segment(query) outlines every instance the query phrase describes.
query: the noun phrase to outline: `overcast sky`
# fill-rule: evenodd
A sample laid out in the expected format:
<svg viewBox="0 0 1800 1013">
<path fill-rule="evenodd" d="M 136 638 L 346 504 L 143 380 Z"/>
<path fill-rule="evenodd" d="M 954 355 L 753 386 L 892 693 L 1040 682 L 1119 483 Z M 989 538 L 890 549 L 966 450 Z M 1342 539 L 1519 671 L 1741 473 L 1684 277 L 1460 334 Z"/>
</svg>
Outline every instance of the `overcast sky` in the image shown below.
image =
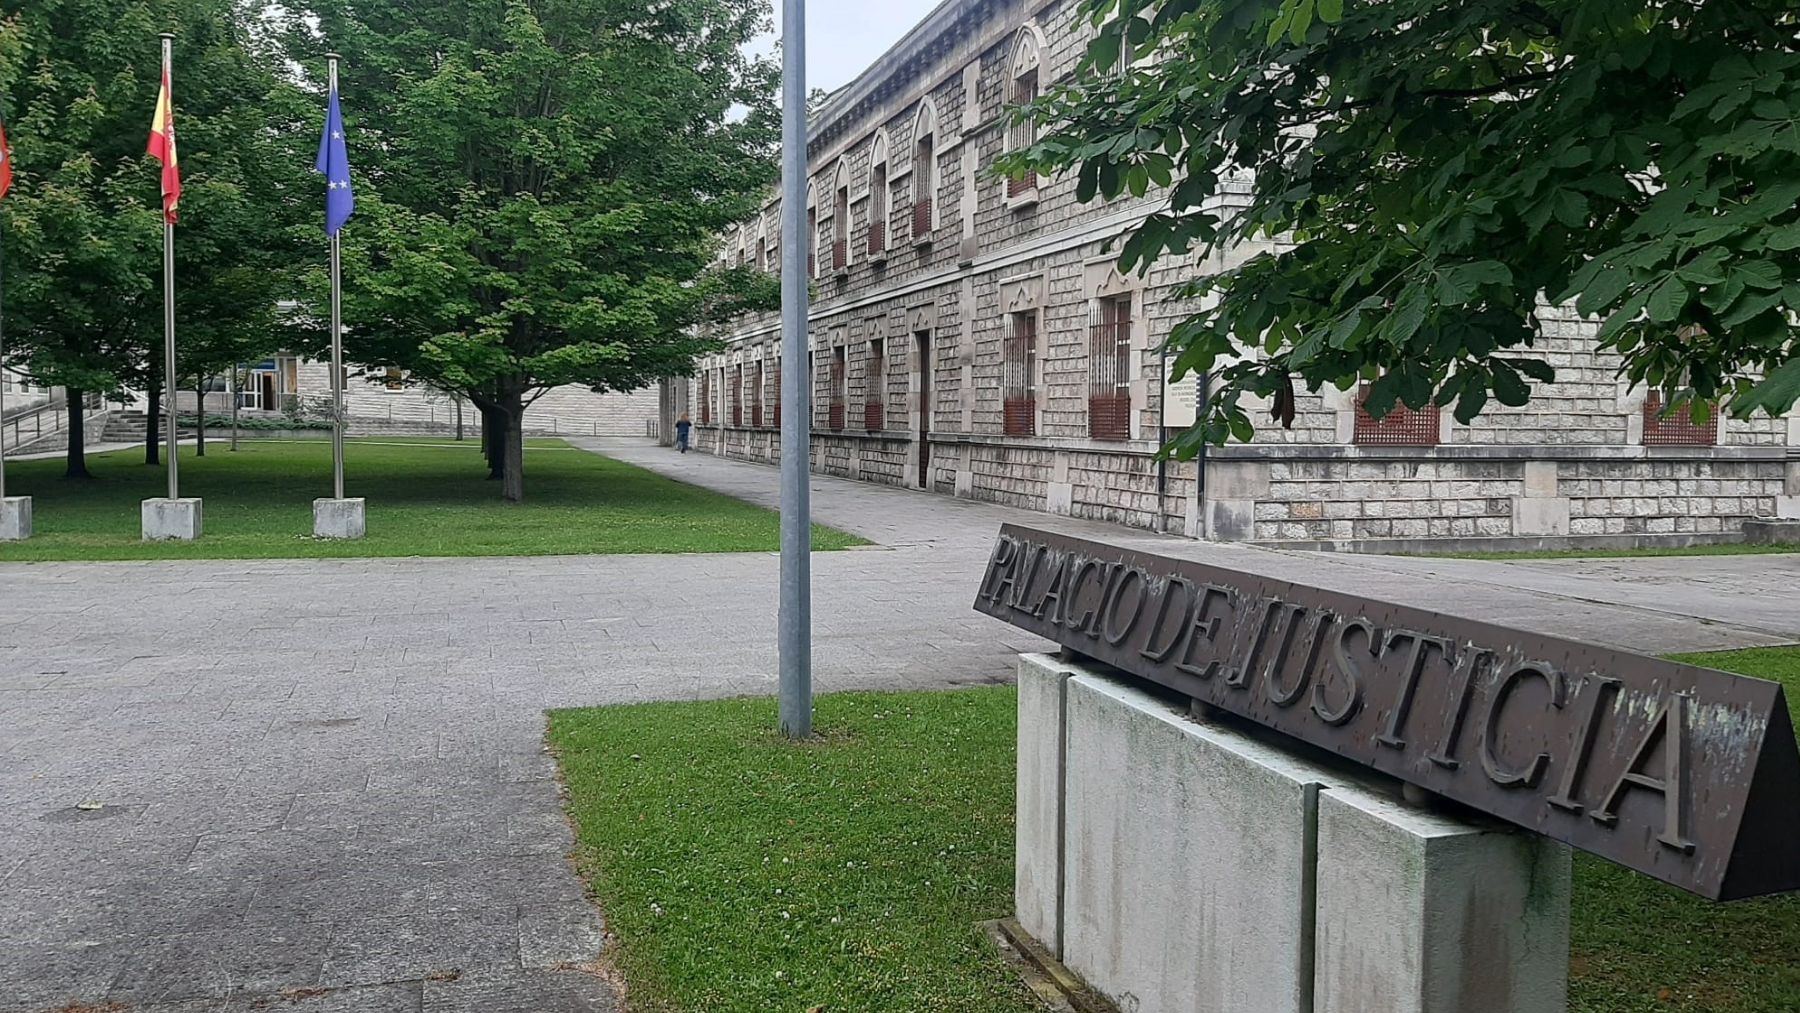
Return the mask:
<svg viewBox="0 0 1800 1013">
<path fill-rule="evenodd" d="M 807 6 L 808 50 L 808 88 L 834 90 L 850 82 L 927 15 L 942 0 L 810 0 Z M 781 1 L 774 0 L 779 31 Z M 773 36 L 759 49 L 769 52 L 774 42 Z"/>
</svg>

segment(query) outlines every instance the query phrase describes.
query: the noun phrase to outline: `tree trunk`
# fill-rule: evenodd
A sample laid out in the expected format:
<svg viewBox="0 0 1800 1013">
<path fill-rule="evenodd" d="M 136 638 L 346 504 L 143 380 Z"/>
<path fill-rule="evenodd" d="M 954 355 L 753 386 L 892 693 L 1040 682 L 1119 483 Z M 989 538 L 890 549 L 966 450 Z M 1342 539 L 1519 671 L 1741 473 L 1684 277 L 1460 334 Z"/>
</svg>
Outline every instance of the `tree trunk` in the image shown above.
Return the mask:
<svg viewBox="0 0 1800 1013">
<path fill-rule="evenodd" d="M 503 425 L 502 447 L 503 473 L 503 499 L 510 503 L 522 503 L 524 499 L 523 448 L 523 406 L 516 394 L 501 410 Z"/>
<path fill-rule="evenodd" d="M 68 434 L 67 460 L 65 477 L 71 479 L 86 479 L 91 477 L 86 464 L 85 453 L 85 400 L 83 392 L 71 389 L 67 390 Z"/>
<path fill-rule="evenodd" d="M 145 462 L 147 466 L 160 466 L 161 418 L 161 385 L 153 375 L 148 395 L 148 413 L 146 421 Z"/>
<path fill-rule="evenodd" d="M 505 480 L 505 457 L 504 446 L 505 426 L 502 414 L 498 409 L 487 406 L 481 406 L 482 418 L 484 451 L 489 467 L 489 481 Z"/>
<path fill-rule="evenodd" d="M 455 440 L 462 443 L 465 439 L 465 431 L 463 405 L 460 395 L 453 395 L 453 401 L 455 413 Z"/>
<path fill-rule="evenodd" d="M 206 457 L 206 385 L 204 379 L 196 386 L 197 400 L 197 457 Z"/>
</svg>

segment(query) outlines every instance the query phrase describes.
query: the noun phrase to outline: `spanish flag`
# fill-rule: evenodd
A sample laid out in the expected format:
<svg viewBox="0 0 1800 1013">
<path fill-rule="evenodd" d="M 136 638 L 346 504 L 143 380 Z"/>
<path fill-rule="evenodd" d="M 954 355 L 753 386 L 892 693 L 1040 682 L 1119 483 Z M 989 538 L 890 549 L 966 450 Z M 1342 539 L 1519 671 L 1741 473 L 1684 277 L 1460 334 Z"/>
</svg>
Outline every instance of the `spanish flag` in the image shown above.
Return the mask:
<svg viewBox="0 0 1800 1013">
<path fill-rule="evenodd" d="M 177 222 L 181 188 L 174 126 L 172 95 L 169 71 L 165 66 L 149 138 L 148 152 L 162 163 L 161 189 L 166 222 L 172 224 Z"/>
<path fill-rule="evenodd" d="M 13 182 L 13 168 L 10 147 L 5 131 L 4 123 L 0 121 L 0 198 L 4 198 L 11 189 Z"/>
</svg>

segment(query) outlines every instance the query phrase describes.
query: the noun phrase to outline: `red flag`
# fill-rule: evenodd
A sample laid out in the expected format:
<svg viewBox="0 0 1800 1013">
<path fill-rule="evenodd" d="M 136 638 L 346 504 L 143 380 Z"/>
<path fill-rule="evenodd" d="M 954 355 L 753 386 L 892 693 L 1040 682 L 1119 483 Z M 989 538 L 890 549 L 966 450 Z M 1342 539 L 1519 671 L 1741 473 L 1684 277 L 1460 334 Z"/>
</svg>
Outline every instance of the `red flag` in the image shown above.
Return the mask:
<svg viewBox="0 0 1800 1013">
<path fill-rule="evenodd" d="M 10 190 L 13 183 L 13 170 L 11 152 L 5 131 L 4 124 L 0 122 L 0 198 L 4 198 Z"/>
<path fill-rule="evenodd" d="M 161 189 L 166 222 L 177 223 L 181 186 L 174 127 L 172 95 L 169 72 L 165 66 L 149 139 L 148 152 L 162 163 Z"/>
</svg>

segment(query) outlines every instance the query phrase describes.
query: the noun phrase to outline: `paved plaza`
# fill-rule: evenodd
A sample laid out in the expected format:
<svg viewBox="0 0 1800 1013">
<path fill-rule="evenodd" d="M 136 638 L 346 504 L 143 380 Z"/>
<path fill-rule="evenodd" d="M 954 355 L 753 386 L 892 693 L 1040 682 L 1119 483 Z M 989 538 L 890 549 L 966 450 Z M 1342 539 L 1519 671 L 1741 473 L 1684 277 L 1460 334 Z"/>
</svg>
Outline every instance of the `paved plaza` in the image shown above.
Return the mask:
<svg viewBox="0 0 1800 1013">
<path fill-rule="evenodd" d="M 41 1013 L 79 1003 L 109 1010 L 172 1013 L 279 1008 L 305 1013 L 558 1013 L 616 1008 L 613 990 L 596 966 L 605 929 L 566 857 L 573 843 L 542 737 L 547 707 L 771 693 L 775 680 L 776 556 L 728 556 L 8 565 L 0 612 L 0 1013 Z M 1221 563 L 1369 596 L 1655 653 L 1800 641 L 1800 561 L 1788 556 L 1500 563 L 1317 555 L 1206 545 L 900 490 L 818 479 L 815 515 L 878 544 L 815 558 L 817 689 L 926 688 L 1006 680 L 1014 652 L 1040 646 L 1027 635 L 972 612 L 974 589 L 998 524 L 1010 520 Z M 588 448 L 773 506 L 774 470 L 630 442 L 582 441 Z"/>
</svg>

